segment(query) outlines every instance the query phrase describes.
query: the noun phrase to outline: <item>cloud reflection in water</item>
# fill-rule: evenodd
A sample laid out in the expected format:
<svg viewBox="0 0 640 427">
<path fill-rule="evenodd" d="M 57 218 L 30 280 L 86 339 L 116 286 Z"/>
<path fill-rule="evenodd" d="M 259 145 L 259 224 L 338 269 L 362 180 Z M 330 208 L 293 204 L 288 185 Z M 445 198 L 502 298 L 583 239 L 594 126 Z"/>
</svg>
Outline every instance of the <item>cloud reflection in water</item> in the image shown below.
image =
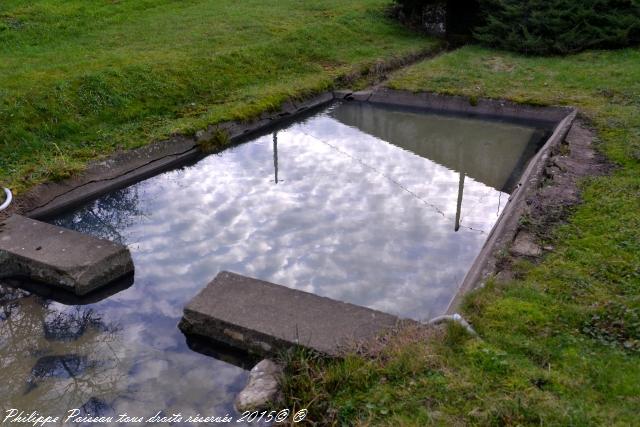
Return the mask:
<svg viewBox="0 0 640 427">
<path fill-rule="evenodd" d="M 138 279 L 153 286 L 154 292 L 176 292 L 192 295 L 223 269 L 233 271 L 337 299 L 419 319 L 441 313 L 478 252 L 509 196 L 473 178 L 473 174 L 495 186 L 502 186 L 533 138 L 536 129 L 510 124 L 393 111 L 357 104 L 343 104 L 277 132 L 277 147 L 272 134 L 209 157 L 192 166 L 155 177 L 120 192 L 127 201 L 108 210 L 98 208 L 105 203 L 102 199 L 68 217 L 76 220 L 58 222 L 88 230 L 104 227 L 93 218 L 105 210 L 109 233 L 114 229 L 133 246 Z M 181 307 L 164 298 L 139 301 L 139 313 L 161 312 L 168 317 L 180 316 Z M 461 208 L 461 229 L 454 232 L 461 172 L 466 175 Z M 379 135 L 399 145 L 407 139 L 407 150 L 373 135 Z M 415 152 L 446 162 L 446 167 Z"/>
</svg>

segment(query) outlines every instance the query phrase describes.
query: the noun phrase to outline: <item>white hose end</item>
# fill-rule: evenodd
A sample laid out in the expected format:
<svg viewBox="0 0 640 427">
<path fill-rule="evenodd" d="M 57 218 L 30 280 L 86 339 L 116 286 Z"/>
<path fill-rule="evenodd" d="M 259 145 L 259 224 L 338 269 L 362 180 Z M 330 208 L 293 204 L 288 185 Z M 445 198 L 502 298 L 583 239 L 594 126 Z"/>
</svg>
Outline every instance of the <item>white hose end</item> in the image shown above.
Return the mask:
<svg viewBox="0 0 640 427">
<path fill-rule="evenodd" d="M 460 325 L 466 329 L 468 333 L 472 335 L 477 337 L 478 335 L 471 325 L 470 325 L 460 314 L 456 313 L 452 315 L 446 315 L 438 316 L 426 322 L 426 324 L 435 325 L 440 324 L 446 322 L 454 322 Z"/>
<path fill-rule="evenodd" d="M 0 211 L 4 210 L 7 208 L 8 208 L 12 201 L 13 197 L 11 191 L 7 188 L 3 188 L 5 195 L 5 200 L 0 206 Z"/>
</svg>

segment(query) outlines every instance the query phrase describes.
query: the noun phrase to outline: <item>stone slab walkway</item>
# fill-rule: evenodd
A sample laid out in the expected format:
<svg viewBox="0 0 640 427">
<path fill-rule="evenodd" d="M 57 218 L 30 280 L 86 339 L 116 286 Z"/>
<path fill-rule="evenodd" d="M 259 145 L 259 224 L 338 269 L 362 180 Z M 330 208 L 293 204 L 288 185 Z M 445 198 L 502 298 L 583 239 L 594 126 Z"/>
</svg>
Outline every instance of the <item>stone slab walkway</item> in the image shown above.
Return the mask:
<svg viewBox="0 0 640 427">
<path fill-rule="evenodd" d="M 339 356 L 342 350 L 359 342 L 371 339 L 398 324 L 399 319 L 392 315 L 366 308 L 322 297 L 309 293 L 228 272 L 222 272 L 186 305 L 180 327 L 185 333 L 199 335 L 253 352 L 267 354 L 298 345 L 332 356 Z"/>
<path fill-rule="evenodd" d="M 14 215 L 0 223 L 0 278 L 25 277 L 58 288 L 73 292 L 77 295 L 84 295 L 133 272 L 134 266 L 129 250 L 124 246 L 18 215 Z"/>
</svg>

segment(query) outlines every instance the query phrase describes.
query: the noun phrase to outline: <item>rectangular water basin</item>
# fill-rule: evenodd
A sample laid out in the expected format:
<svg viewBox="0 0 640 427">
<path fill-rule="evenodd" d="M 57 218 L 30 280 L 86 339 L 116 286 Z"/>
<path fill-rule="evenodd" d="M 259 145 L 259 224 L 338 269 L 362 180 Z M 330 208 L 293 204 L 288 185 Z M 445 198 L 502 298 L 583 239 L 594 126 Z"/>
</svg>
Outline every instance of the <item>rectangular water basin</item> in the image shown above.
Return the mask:
<svg viewBox="0 0 640 427">
<path fill-rule="evenodd" d="M 184 305 L 222 269 L 408 318 L 423 320 L 443 313 L 491 231 L 524 167 L 548 137 L 554 124 L 550 122 L 523 122 L 450 114 L 434 114 L 415 109 L 354 102 L 336 102 L 188 166 L 173 170 L 110 193 L 52 219 L 51 223 L 128 245 L 137 268 L 134 284 L 103 300 L 77 306 L 7 292 L 0 303 L 11 308 L 2 324 L 3 356 L 9 365 L 0 370 L 9 406 L 42 411 L 54 407 L 93 407 L 97 413 L 132 411 L 139 401 L 152 402 L 154 407 L 183 412 L 230 411 L 233 396 L 247 378 L 244 370 L 190 351 L 177 327 Z M 76 371 L 59 376 L 57 367 L 68 359 L 78 361 Z M 69 384 L 83 383 L 82 388 L 68 394 Z M 11 359 L 15 353 L 34 355 Z"/>
<path fill-rule="evenodd" d="M 165 173 L 103 197 L 56 219 L 56 224 L 128 244 L 134 254 L 138 281 L 150 282 L 155 287 L 170 286 L 185 293 L 194 292 L 223 269 L 402 316 L 421 320 L 443 313 L 501 212 L 525 164 L 545 140 L 549 130 L 501 121 L 430 114 L 408 109 L 389 108 L 358 102 L 337 103 L 306 119 L 204 159 L 191 166 Z"/>
</svg>

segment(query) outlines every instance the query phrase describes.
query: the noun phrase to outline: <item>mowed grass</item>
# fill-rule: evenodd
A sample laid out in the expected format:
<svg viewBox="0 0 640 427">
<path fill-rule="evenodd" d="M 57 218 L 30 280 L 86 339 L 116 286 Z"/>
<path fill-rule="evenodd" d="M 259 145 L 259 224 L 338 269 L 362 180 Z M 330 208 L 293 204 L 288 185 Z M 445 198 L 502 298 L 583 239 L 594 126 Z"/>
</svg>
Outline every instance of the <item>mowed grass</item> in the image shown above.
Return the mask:
<svg viewBox="0 0 640 427">
<path fill-rule="evenodd" d="M 299 355 L 293 357 L 285 385 L 289 404 L 311 408 L 310 418 L 340 425 L 551 425 L 555 426 L 640 425 L 640 49 L 605 52 L 588 52 L 564 58 L 533 58 L 469 46 L 397 72 L 387 84 L 393 88 L 502 99 L 541 105 L 573 105 L 579 107 L 600 137 L 598 147 L 616 167 L 610 176 L 592 178 L 582 183 L 584 203 L 574 210 L 567 222 L 550 231 L 554 250 L 540 264 L 518 263 L 520 278 L 507 284 L 492 284 L 468 296 L 463 311 L 483 339 L 471 338 L 460 327 L 451 327 L 440 336 L 424 338 L 409 332 L 394 340 L 381 355 L 372 359 L 352 356 L 341 362 L 326 362 Z"/>
<path fill-rule="evenodd" d="M 389 0 L 321 1 L 273 0 L 3 0 L 0 4 L 0 183 L 19 193 L 40 182 L 63 178 L 83 168 L 87 161 L 120 149 L 136 147 L 175 133 L 191 133 L 210 124 L 232 119 L 245 119 L 278 106 L 285 99 L 305 96 L 331 87 L 338 77 L 364 70 L 375 62 L 435 48 L 437 43 L 413 34 L 384 16 Z"/>
</svg>

